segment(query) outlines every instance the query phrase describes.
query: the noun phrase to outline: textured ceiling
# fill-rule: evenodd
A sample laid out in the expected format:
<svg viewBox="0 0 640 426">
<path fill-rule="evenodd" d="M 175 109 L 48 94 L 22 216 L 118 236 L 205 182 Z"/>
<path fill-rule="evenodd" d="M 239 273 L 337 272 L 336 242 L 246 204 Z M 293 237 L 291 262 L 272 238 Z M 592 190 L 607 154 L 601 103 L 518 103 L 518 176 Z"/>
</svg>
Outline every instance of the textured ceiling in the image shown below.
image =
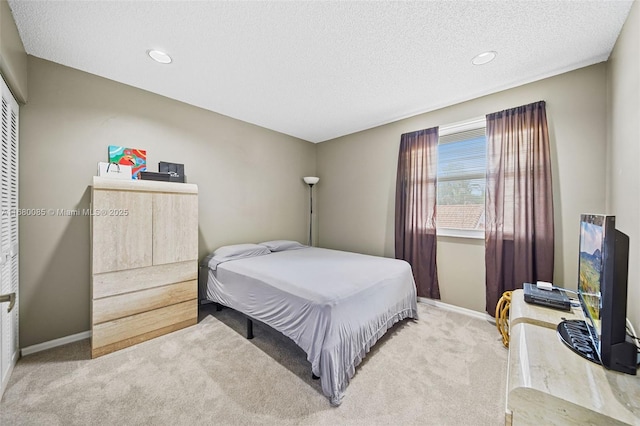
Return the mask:
<svg viewBox="0 0 640 426">
<path fill-rule="evenodd" d="M 9 0 L 26 52 L 32 55 L 107 78 L 313 142 L 320 142 L 606 60 L 629 12 L 632 1 L 509 1 L 431 1 L 417 2 L 283 1 L 55 1 Z M 164 50 L 174 58 L 171 65 L 156 64 L 145 53 L 150 49 Z M 497 58 L 486 66 L 471 65 L 472 57 L 489 49 L 498 52 Z"/>
</svg>

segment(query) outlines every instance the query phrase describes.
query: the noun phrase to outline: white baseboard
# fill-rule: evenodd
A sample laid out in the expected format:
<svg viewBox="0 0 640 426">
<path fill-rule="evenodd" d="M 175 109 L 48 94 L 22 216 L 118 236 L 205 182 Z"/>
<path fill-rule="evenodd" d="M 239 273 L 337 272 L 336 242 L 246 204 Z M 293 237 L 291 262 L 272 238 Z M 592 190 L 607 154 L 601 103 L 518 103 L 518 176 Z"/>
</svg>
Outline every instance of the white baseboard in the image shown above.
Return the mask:
<svg viewBox="0 0 640 426">
<path fill-rule="evenodd" d="M 91 337 L 91 331 L 87 331 L 79 333 L 52 340 L 38 344 L 27 347 L 21 349 L 21 355 L 24 356 L 39 352 L 56 347 L 71 343 L 85 339 Z"/>
<path fill-rule="evenodd" d="M 418 297 L 417 299 L 419 303 L 423 303 L 443 309 L 452 311 L 469 316 L 482 320 L 486 320 L 491 322 L 495 322 L 494 318 L 485 312 L 481 312 L 475 311 L 470 309 L 449 304 L 438 300 L 427 298 L 422 297 Z"/>
</svg>

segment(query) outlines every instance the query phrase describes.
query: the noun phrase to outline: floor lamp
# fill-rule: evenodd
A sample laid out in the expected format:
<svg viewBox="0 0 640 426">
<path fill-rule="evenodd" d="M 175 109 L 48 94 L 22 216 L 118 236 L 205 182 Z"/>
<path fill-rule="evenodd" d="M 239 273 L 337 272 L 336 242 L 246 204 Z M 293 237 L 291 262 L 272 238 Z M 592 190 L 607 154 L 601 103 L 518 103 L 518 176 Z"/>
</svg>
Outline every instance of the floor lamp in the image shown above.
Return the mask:
<svg viewBox="0 0 640 426">
<path fill-rule="evenodd" d="M 310 205 L 309 228 L 309 246 L 312 246 L 312 224 L 313 216 L 312 218 L 313 212 L 313 200 L 312 195 L 313 189 L 312 191 L 313 185 L 314 185 L 319 182 L 319 177 L 304 177 L 303 179 L 305 183 L 309 185 L 310 193 Z"/>
</svg>

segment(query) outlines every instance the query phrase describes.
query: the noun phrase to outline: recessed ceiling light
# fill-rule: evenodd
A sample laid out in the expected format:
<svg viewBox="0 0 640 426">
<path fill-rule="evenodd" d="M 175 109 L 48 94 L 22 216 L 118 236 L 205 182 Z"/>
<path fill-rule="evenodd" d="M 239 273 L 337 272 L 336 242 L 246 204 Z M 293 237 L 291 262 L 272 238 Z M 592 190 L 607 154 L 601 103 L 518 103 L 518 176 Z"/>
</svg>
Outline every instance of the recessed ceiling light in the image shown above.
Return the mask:
<svg viewBox="0 0 640 426">
<path fill-rule="evenodd" d="M 156 61 L 163 64 L 168 64 L 172 62 L 172 58 L 167 54 L 161 51 L 157 50 L 150 50 L 147 52 L 150 57 Z"/>
<path fill-rule="evenodd" d="M 472 63 L 475 65 L 483 65 L 488 63 L 495 59 L 497 52 L 493 51 L 487 51 L 476 56 L 472 59 Z"/>
</svg>

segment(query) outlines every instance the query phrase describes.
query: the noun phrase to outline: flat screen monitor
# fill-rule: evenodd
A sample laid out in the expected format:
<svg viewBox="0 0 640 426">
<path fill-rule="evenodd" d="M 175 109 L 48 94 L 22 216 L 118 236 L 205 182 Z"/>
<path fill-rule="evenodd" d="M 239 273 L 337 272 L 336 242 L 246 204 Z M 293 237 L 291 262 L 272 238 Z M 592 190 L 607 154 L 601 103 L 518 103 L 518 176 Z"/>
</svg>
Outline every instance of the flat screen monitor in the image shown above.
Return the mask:
<svg viewBox="0 0 640 426">
<path fill-rule="evenodd" d="M 582 214 L 580 222 L 578 288 L 578 293 L 582 309 L 585 315 L 587 336 L 574 338 L 573 349 L 587 358 L 600 363 L 606 368 L 630 374 L 636 374 L 638 363 L 637 349 L 634 343 L 627 338 L 626 325 L 627 291 L 629 252 L 629 237 L 616 229 L 615 216 L 598 214 Z M 597 353 L 597 358 L 585 352 L 585 338 L 590 340 Z M 569 334 L 578 332 L 570 327 Z"/>
<path fill-rule="evenodd" d="M 602 334 L 601 316 L 602 302 L 602 289 L 603 255 L 605 251 L 605 235 L 609 232 L 615 232 L 614 216 L 596 215 L 582 215 L 580 223 L 579 252 L 578 291 L 585 314 L 595 333 L 594 344 L 598 347 Z M 612 227 L 609 222 L 613 223 Z"/>
</svg>

